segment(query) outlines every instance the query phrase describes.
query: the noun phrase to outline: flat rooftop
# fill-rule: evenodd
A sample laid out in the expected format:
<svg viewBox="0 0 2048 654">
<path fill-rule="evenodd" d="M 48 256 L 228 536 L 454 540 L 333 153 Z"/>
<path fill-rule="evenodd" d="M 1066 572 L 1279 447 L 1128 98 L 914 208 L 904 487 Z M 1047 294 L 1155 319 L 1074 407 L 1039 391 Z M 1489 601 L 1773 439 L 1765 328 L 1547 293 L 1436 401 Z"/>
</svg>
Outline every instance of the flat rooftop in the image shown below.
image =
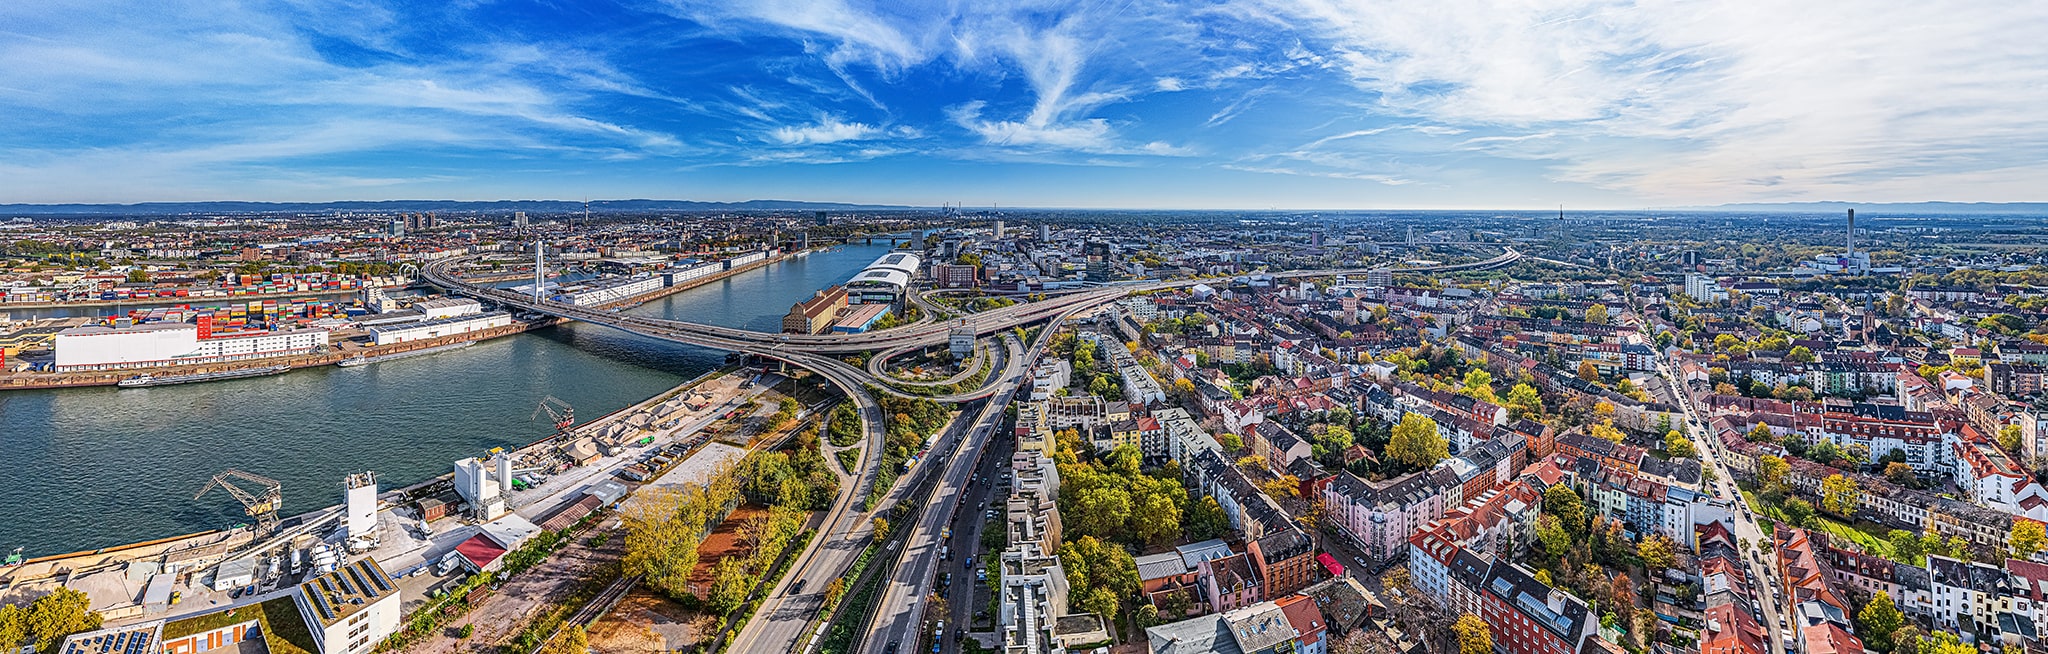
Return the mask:
<svg viewBox="0 0 2048 654">
<path fill-rule="evenodd" d="M 373 559 L 364 559 L 303 583 L 299 587 L 300 598 L 324 627 L 331 626 L 383 598 L 397 593 L 397 587 Z"/>
</svg>

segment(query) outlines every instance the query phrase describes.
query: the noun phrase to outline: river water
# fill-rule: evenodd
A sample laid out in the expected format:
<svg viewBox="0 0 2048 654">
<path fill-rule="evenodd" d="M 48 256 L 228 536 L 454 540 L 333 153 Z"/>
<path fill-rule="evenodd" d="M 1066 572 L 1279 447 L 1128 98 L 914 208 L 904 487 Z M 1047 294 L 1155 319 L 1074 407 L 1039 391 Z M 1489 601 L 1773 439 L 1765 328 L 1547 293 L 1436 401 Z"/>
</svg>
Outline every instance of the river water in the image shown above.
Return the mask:
<svg viewBox="0 0 2048 654">
<path fill-rule="evenodd" d="M 522 445 L 549 434 L 546 418 L 530 420 L 538 401 L 549 395 L 566 400 L 584 421 L 629 406 L 722 364 L 721 351 L 669 343 L 592 325 L 574 323 L 480 343 L 461 350 L 354 368 L 322 367 L 262 378 L 140 389 L 97 388 L 0 392 L 0 464 L 7 466 L 0 487 L 0 554 L 22 545 L 31 557 L 104 547 L 247 522 L 238 505 L 218 489 L 196 501 L 191 498 L 213 475 L 232 466 L 281 481 L 287 516 L 339 503 L 344 474 L 374 469 L 383 489 L 408 485 L 447 472 L 456 459 L 496 447 Z M 843 282 L 889 249 L 884 245 L 852 245 L 767 266 L 634 308 L 629 312 L 774 332 L 789 306 L 822 287 Z"/>
</svg>

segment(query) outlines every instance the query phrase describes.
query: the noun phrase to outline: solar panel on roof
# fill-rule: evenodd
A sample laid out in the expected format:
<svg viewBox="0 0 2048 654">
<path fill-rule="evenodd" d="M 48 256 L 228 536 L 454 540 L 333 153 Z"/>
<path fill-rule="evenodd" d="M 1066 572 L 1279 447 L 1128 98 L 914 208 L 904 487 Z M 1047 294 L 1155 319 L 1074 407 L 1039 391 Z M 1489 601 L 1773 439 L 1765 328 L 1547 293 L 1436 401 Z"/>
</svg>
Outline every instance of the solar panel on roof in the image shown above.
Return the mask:
<svg viewBox="0 0 2048 654">
<path fill-rule="evenodd" d="M 353 588 L 349 589 L 350 594 L 363 595 L 369 595 L 368 584 L 362 579 L 362 575 L 357 565 L 345 569 L 348 580 L 353 582 Z"/>
<path fill-rule="evenodd" d="M 310 592 L 306 594 L 315 606 L 316 611 L 324 621 L 333 621 L 337 616 L 333 608 L 329 606 L 324 595 L 318 592 Z"/>
<path fill-rule="evenodd" d="M 364 567 L 369 573 L 370 578 L 383 593 L 388 594 L 394 590 L 389 579 L 379 567 L 364 565 Z"/>
</svg>

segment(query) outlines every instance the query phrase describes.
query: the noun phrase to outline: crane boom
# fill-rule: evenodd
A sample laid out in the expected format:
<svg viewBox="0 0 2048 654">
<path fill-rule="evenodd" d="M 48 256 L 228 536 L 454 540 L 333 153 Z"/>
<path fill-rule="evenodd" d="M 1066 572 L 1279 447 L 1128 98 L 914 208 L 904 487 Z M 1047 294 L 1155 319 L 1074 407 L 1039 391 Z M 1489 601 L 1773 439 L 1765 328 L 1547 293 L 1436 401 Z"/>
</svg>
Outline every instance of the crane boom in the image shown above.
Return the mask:
<svg viewBox="0 0 2048 654">
<path fill-rule="evenodd" d="M 243 506 L 246 514 L 256 519 L 259 529 L 268 532 L 277 525 L 276 513 L 281 507 L 281 483 L 271 478 L 235 469 L 229 469 L 214 476 L 192 499 L 198 500 L 217 487 L 224 490 Z M 260 487 L 259 491 L 254 492 L 230 481 L 237 480 Z"/>
</svg>

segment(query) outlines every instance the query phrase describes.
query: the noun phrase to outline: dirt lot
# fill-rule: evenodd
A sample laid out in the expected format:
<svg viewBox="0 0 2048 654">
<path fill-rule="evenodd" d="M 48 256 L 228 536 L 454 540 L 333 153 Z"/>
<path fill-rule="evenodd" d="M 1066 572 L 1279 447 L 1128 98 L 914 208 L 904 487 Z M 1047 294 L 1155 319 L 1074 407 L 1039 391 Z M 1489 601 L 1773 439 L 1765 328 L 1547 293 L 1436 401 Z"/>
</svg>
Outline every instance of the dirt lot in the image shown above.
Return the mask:
<svg viewBox="0 0 2048 654">
<path fill-rule="evenodd" d="M 698 564 L 692 571 L 689 582 L 690 589 L 701 597 L 707 593 L 712 581 L 712 570 L 719 560 L 729 555 L 744 555 L 737 540 L 739 526 L 749 519 L 768 514 L 766 509 L 749 504 L 744 504 L 735 510 L 708 535 L 698 548 Z"/>
<path fill-rule="evenodd" d="M 713 624 L 710 617 L 690 610 L 642 587 L 631 593 L 590 629 L 590 640 L 594 651 L 610 654 L 659 654 L 687 647 L 703 639 L 701 630 L 710 629 Z"/>
<path fill-rule="evenodd" d="M 601 548 L 593 549 L 588 546 L 591 534 L 585 534 L 573 544 L 532 569 L 508 581 L 488 599 L 460 619 L 446 623 L 439 634 L 406 650 L 421 653 L 494 653 L 523 627 L 529 618 L 573 592 L 596 567 L 619 560 L 623 555 L 623 536 L 615 532 Z M 474 635 L 466 640 L 456 637 L 463 625 L 474 625 Z"/>
</svg>

